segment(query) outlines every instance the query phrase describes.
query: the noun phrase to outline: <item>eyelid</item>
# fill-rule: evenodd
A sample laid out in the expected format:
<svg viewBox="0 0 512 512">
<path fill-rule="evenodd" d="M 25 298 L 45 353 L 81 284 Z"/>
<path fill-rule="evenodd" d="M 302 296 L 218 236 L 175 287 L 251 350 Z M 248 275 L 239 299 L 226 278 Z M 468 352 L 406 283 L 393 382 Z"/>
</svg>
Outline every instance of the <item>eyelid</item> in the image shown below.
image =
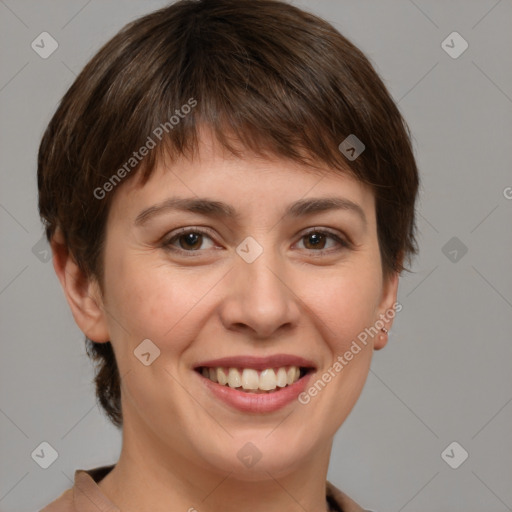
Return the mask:
<svg viewBox="0 0 512 512">
<path fill-rule="evenodd" d="M 216 237 L 214 231 L 209 228 L 202 226 L 188 226 L 186 227 L 179 228 L 166 234 L 163 238 L 169 240 L 171 240 L 182 235 L 190 233 L 195 233 L 206 234 L 212 238 Z"/>
</svg>

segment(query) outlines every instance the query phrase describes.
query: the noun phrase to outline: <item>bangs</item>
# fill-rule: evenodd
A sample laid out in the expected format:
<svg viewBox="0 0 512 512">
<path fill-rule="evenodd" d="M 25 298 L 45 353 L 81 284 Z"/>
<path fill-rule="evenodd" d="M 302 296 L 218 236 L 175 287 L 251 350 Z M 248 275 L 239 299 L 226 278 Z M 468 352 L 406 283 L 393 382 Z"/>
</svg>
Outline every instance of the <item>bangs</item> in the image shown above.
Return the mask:
<svg viewBox="0 0 512 512">
<path fill-rule="evenodd" d="M 369 86 L 360 70 L 356 72 L 348 63 L 361 59 L 359 50 L 345 40 L 322 20 L 304 12 L 299 23 L 296 16 L 281 10 L 278 39 L 269 28 L 261 29 L 268 20 L 268 14 L 259 15 L 257 10 L 241 1 L 239 9 L 229 14 L 221 7 L 205 7 L 195 16 L 183 17 L 179 23 L 154 14 L 147 17 L 144 38 L 133 38 L 129 44 L 115 45 L 116 38 L 123 39 L 132 30 L 129 24 L 110 44 L 120 51 L 118 57 L 108 56 L 114 65 L 104 74 L 93 97 L 102 98 L 101 111 L 115 117 L 107 117 L 90 106 L 84 112 L 97 127 L 98 138 L 102 132 L 101 125 L 118 127 L 114 138 L 105 131 L 104 136 L 110 146 L 104 153 L 105 160 L 98 163 L 98 168 L 111 173 L 124 164 L 134 152 L 145 145 L 153 147 L 132 175 L 142 170 L 141 183 L 148 181 L 157 162 L 164 157 L 172 162 L 181 156 L 192 158 L 197 151 L 200 128 L 207 125 L 223 148 L 241 159 L 244 149 L 258 155 L 291 159 L 312 168 L 324 166 L 354 173 L 361 181 L 378 183 L 362 171 L 363 162 L 372 152 L 374 134 L 368 131 L 368 115 L 381 107 L 382 100 L 369 105 Z M 337 148 L 350 133 L 364 141 L 366 149 L 361 162 L 349 162 Z M 318 25 L 323 25 L 323 39 L 318 38 Z M 117 162 L 109 159 L 118 154 Z M 187 8 L 193 10 L 197 5 L 191 4 Z"/>
</svg>

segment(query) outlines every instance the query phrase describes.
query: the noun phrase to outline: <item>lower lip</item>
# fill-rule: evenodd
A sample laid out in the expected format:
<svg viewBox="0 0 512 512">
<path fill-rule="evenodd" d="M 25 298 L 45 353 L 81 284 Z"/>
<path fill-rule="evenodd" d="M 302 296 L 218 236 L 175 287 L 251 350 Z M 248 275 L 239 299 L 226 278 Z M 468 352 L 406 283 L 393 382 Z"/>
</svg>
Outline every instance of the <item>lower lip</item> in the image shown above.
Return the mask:
<svg viewBox="0 0 512 512">
<path fill-rule="evenodd" d="M 281 388 L 271 393 L 252 393 L 240 391 L 232 388 L 227 385 L 221 385 L 216 383 L 196 372 L 199 377 L 214 396 L 230 406 L 242 412 L 259 413 L 269 413 L 281 409 L 295 400 L 297 400 L 299 395 L 304 391 L 313 373 L 311 371 L 291 385 Z"/>
</svg>

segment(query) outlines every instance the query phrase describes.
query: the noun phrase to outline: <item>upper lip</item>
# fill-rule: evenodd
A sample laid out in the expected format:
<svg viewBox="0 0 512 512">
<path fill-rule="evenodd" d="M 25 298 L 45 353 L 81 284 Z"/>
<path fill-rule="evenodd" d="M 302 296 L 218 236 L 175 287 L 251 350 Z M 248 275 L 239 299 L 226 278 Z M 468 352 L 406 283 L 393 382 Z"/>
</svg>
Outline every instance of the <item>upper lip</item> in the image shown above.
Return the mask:
<svg viewBox="0 0 512 512">
<path fill-rule="evenodd" d="M 270 368 L 275 368 L 287 366 L 293 366 L 311 368 L 316 368 L 313 362 L 299 356 L 284 354 L 277 354 L 265 357 L 249 356 L 251 355 L 226 357 L 212 360 L 203 361 L 195 365 L 195 369 L 202 367 L 212 367 L 251 368 L 257 370 L 262 370 Z"/>
</svg>

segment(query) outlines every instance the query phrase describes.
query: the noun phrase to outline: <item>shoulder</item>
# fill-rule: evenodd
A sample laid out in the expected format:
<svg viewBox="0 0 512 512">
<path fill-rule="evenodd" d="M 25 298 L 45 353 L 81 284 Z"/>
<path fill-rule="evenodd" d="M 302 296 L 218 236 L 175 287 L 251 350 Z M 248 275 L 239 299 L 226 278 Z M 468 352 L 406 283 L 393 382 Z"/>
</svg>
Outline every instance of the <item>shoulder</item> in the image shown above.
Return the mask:
<svg viewBox="0 0 512 512">
<path fill-rule="evenodd" d="M 118 510 L 101 491 L 97 484 L 115 465 L 103 466 L 87 470 L 79 469 L 75 471 L 74 482 L 73 487 L 62 493 L 59 497 L 38 512 L 89 512 L 108 511 L 112 512 Z"/>
<path fill-rule="evenodd" d="M 43 508 L 38 512 L 74 512 L 75 510 L 73 502 L 73 489 L 69 489 L 64 492 L 55 500 Z"/>
<path fill-rule="evenodd" d="M 334 506 L 338 506 L 339 512 L 373 512 L 364 509 L 347 495 L 344 493 L 331 483 L 328 480 L 326 483 L 326 494 L 330 503 L 334 502 Z"/>
<path fill-rule="evenodd" d="M 364 509 L 344 493 L 327 480 L 326 485 L 326 494 L 330 502 L 335 506 L 337 506 L 340 512 L 371 512 Z M 62 493 L 58 498 L 43 508 L 38 512 L 77 512 L 74 498 L 73 487 Z M 82 470 L 77 470 L 75 474 L 75 487 L 77 483 L 77 480 L 81 479 L 88 484 L 96 487 L 95 483 L 111 470 L 113 466 L 97 468 L 88 471 Z"/>
</svg>

